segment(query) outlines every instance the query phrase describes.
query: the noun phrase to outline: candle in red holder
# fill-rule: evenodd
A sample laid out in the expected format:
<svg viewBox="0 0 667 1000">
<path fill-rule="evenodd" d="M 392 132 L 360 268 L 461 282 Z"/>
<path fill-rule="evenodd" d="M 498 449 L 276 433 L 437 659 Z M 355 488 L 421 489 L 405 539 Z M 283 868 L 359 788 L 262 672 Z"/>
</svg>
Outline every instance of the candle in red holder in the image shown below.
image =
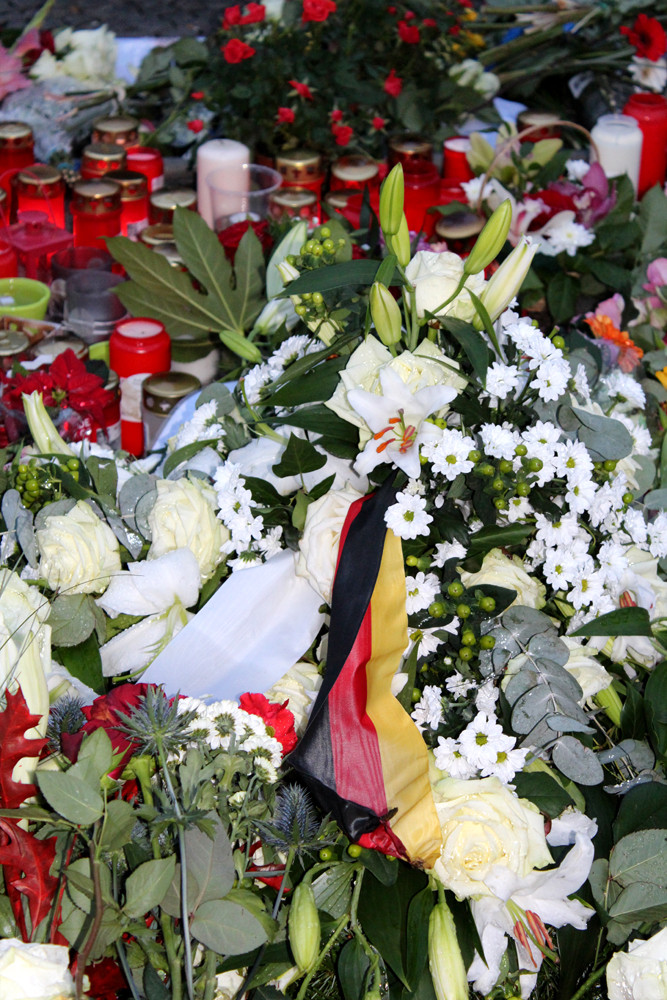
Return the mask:
<svg viewBox="0 0 667 1000">
<path fill-rule="evenodd" d="M 647 93 L 638 93 L 632 95 L 623 109 L 623 114 L 634 118 L 638 123 L 643 135 L 638 188 L 638 198 L 656 184 L 664 185 L 667 169 L 667 98 L 659 94 Z"/>
<path fill-rule="evenodd" d="M 433 157 L 433 148 L 431 143 L 419 136 L 409 135 L 394 138 L 389 142 L 388 163 L 390 168 L 400 162 L 406 171 L 412 169 L 413 165 L 425 162 L 430 163 Z"/>
<path fill-rule="evenodd" d="M 121 234 L 132 238 L 137 236 L 148 224 L 148 181 L 144 175 L 135 171 L 127 170 L 115 171 L 112 180 L 121 187 Z"/>
<path fill-rule="evenodd" d="M 425 161 L 414 161 L 404 173 L 404 180 L 405 200 L 404 209 L 409 230 L 416 232 L 422 231 L 428 236 L 432 235 L 435 223 L 435 216 L 426 212 L 429 208 L 438 204 L 440 187 L 440 177 L 435 164 Z"/>
<path fill-rule="evenodd" d="M 523 137 L 523 141 L 532 143 L 551 138 L 560 138 L 561 134 L 558 114 L 551 112 L 527 109 L 519 114 L 517 121 L 518 131 L 529 128 L 533 129 L 530 133 Z"/>
<path fill-rule="evenodd" d="M 98 180 L 94 181 L 81 181 L 74 184 L 71 208 L 73 222 L 74 246 L 101 246 L 105 248 L 104 238 L 119 235 L 121 231 L 121 190 L 119 185 L 109 180 Z"/>
<path fill-rule="evenodd" d="M 156 149 L 139 145 L 126 146 L 127 162 L 127 169 L 141 173 L 148 179 L 149 192 L 157 191 L 164 186 L 164 166 L 162 154 Z"/>
<path fill-rule="evenodd" d="M 467 181 L 472 179 L 474 175 L 467 160 L 467 154 L 471 147 L 470 139 L 464 136 L 456 136 L 445 140 L 443 146 L 443 177 L 449 179 L 457 181 Z"/>
<path fill-rule="evenodd" d="M 119 375 L 121 390 L 120 414 L 121 422 L 121 447 L 133 455 L 140 456 L 144 448 L 144 433 L 142 419 L 142 383 L 148 376 L 169 370 L 171 362 L 171 341 L 163 325 L 158 321 L 148 318 L 129 318 L 118 323 L 109 341 L 109 367 Z"/>
<path fill-rule="evenodd" d="M 151 225 L 158 224 L 172 224 L 174 213 L 177 207 L 182 207 L 196 212 L 197 206 L 197 195 L 195 190 L 186 188 L 167 190 L 163 189 L 152 193 L 149 198 L 149 221 Z"/>
<path fill-rule="evenodd" d="M 109 116 L 97 119 L 93 124 L 92 143 L 113 144 L 128 147 L 137 143 L 139 120 L 129 115 L 118 115 L 116 116 Z"/>
<path fill-rule="evenodd" d="M 54 167 L 44 164 L 33 164 L 32 166 L 24 168 L 14 175 L 12 183 L 14 191 L 14 213 L 26 211 L 40 211 L 46 214 L 50 222 L 62 229 L 65 229 L 65 183 L 60 171 Z"/>
<path fill-rule="evenodd" d="M 16 252 L 8 243 L 0 240 L 0 278 L 18 277 L 18 264 Z"/>
<path fill-rule="evenodd" d="M 83 151 L 81 163 L 81 177 L 85 180 L 92 180 L 101 178 L 110 173 L 126 168 L 126 152 L 124 148 L 117 145 L 105 143 L 97 143 L 86 146 Z"/>
<path fill-rule="evenodd" d="M 317 198 L 314 192 L 298 188 L 289 187 L 279 189 L 270 196 L 269 209 L 271 217 L 278 219 L 285 217 L 311 220 L 318 215 Z"/>
<path fill-rule="evenodd" d="M 320 154 L 305 150 L 294 150 L 276 155 L 276 170 L 282 175 L 282 187 L 297 187 L 313 192 L 316 196 L 319 204 L 321 198 L 324 179 L 322 160 Z"/>
<path fill-rule="evenodd" d="M 25 123 L 14 121 L 0 122 L 0 185 L 10 196 L 10 183 L 13 173 L 22 168 L 28 166 L 34 162 L 34 141 L 32 129 Z"/>
<path fill-rule="evenodd" d="M 436 222 L 435 232 L 439 239 L 446 241 L 449 250 L 463 256 L 469 253 L 485 223 L 485 219 L 473 212 L 462 212 L 447 216 L 443 216 Z"/>
<path fill-rule="evenodd" d="M 359 155 L 350 155 L 341 157 L 334 162 L 331 167 L 331 173 L 330 190 L 351 189 L 362 190 L 368 186 L 377 186 L 379 182 L 379 164 L 367 156 Z"/>
</svg>

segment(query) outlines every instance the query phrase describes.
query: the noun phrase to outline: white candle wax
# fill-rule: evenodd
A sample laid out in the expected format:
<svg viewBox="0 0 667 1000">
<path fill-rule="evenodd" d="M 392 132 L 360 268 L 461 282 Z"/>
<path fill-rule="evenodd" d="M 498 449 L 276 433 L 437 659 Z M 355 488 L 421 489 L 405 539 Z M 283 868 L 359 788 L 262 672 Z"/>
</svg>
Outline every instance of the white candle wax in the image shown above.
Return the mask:
<svg viewBox="0 0 667 1000">
<path fill-rule="evenodd" d="M 198 212 L 212 229 L 213 227 L 213 211 L 211 194 L 206 178 L 214 171 L 224 169 L 229 176 L 229 190 L 242 190 L 247 183 L 245 174 L 241 167 L 249 162 L 250 152 L 247 146 L 237 141 L 229 139 L 214 139 L 202 144 L 197 151 L 197 196 Z"/>
<path fill-rule="evenodd" d="M 636 119 L 623 115 L 604 115 L 597 121 L 591 132 L 592 137 L 597 147 L 598 153 L 597 159 L 609 179 L 626 173 L 629 177 L 636 192 L 638 185 L 643 137 Z"/>
<path fill-rule="evenodd" d="M 143 338 L 158 335 L 163 329 L 163 325 L 158 321 L 142 318 L 132 318 L 120 322 L 117 326 L 118 332 L 123 336 L 135 339 Z"/>
</svg>

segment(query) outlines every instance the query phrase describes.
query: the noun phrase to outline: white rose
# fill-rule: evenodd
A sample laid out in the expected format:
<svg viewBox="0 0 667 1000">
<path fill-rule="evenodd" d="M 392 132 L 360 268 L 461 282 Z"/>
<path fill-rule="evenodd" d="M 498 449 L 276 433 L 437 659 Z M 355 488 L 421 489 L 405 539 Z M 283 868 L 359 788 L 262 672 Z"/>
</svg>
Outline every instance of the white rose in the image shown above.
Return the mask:
<svg viewBox="0 0 667 1000">
<path fill-rule="evenodd" d="M 41 717 L 37 726 L 26 731 L 27 739 L 45 736 L 49 707 L 49 695 L 46 677 L 51 661 L 51 628 L 45 622 L 50 610 L 50 604 L 36 588 L 28 585 L 16 573 L 3 568 L 0 572 L 0 691 L 8 684 L 13 694 L 19 685 L 30 713 Z M 30 781 L 38 757 L 20 759 L 13 769 L 12 778 L 16 781 Z"/>
<path fill-rule="evenodd" d="M 111 530 L 84 501 L 79 501 L 67 514 L 46 516 L 45 527 L 36 530 L 36 539 L 40 557 L 39 570 L 50 589 L 69 594 L 102 592 L 108 585 L 111 575 L 121 569 L 118 541 Z"/>
<path fill-rule="evenodd" d="M 270 702 L 284 703 L 287 699 L 289 710 L 294 714 L 294 725 L 298 736 L 302 735 L 309 717 L 310 710 L 320 688 L 322 678 L 316 665 L 304 661 L 299 661 L 281 678 L 277 681 L 266 691 L 265 695 Z"/>
<path fill-rule="evenodd" d="M 552 859 L 546 843 L 543 819 L 536 806 L 518 796 L 496 777 L 473 780 L 443 779 L 432 788 L 442 834 L 441 854 L 432 871 L 444 887 L 451 890 L 460 898 L 494 895 L 484 880 L 499 867 L 525 878 L 534 868 L 541 868 L 551 863 Z"/>
<path fill-rule="evenodd" d="M 500 549 L 494 548 L 484 557 L 480 570 L 475 573 L 461 572 L 461 581 L 467 589 L 482 585 L 492 585 L 514 590 L 518 593 L 513 603 L 538 609 L 545 605 L 546 587 L 523 569 L 523 561 L 517 556 L 508 557 Z"/>
<path fill-rule="evenodd" d="M 443 305 L 455 293 L 463 274 L 463 261 L 457 254 L 449 252 L 439 253 L 428 251 L 418 251 L 405 269 L 406 277 L 415 288 L 417 315 L 423 317 L 427 311 L 437 316 L 447 315 L 469 322 L 476 316 L 476 310 L 468 291 L 469 290 L 479 297 L 487 284 L 482 273 L 469 276 L 464 287 L 450 303 Z"/>
<path fill-rule="evenodd" d="M 0 940 L 0 997 L 4 1000 L 69 1000 L 75 996 L 74 982 L 68 968 L 69 962 L 69 954 L 66 946 L 31 943 L 25 943 L 17 938 Z"/>
<path fill-rule="evenodd" d="M 412 393 L 429 386 L 442 385 L 454 387 L 459 393 L 465 386 L 465 380 L 450 369 L 459 367 L 456 362 L 446 357 L 440 349 L 429 340 L 422 341 L 414 352 L 405 351 L 396 357 L 392 356 L 390 351 L 375 338 L 369 337 L 353 352 L 345 368 L 340 374 L 340 381 L 332 397 L 325 404 L 343 419 L 362 429 L 360 440 L 361 447 L 368 439 L 370 433 L 363 419 L 348 403 L 347 394 L 349 390 L 359 388 L 381 395 L 380 373 L 386 366 L 396 372 Z"/>
<path fill-rule="evenodd" d="M 667 926 L 647 940 L 637 940 L 628 945 L 628 952 L 615 952 L 607 967 L 606 974 L 609 1000 L 663 1000 L 667 995 Z"/>
<path fill-rule="evenodd" d="M 303 535 L 300 541 L 296 567 L 297 575 L 305 577 L 326 602 L 330 603 L 334 575 L 338 554 L 341 532 L 351 504 L 363 495 L 349 485 L 341 490 L 330 492 L 308 506 Z"/>
<path fill-rule="evenodd" d="M 156 559 L 168 552 L 183 548 L 189 548 L 197 560 L 203 580 L 210 578 L 223 557 L 221 547 L 229 538 L 229 532 L 215 515 L 216 494 L 212 487 L 200 479 L 181 478 L 177 480 L 157 480 L 157 499 L 149 516 L 149 524 L 152 540 L 147 559 Z"/>
</svg>

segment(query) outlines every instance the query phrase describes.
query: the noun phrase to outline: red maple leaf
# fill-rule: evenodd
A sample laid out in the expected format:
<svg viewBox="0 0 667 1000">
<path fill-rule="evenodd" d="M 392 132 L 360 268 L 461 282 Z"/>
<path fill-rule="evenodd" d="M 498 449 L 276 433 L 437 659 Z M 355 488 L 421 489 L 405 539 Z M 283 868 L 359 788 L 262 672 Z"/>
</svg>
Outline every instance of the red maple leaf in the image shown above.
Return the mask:
<svg viewBox="0 0 667 1000">
<path fill-rule="evenodd" d="M 14 694 L 6 690 L 6 708 L 0 715 L 0 808 L 17 808 L 28 798 L 35 795 L 37 790 L 35 785 L 13 781 L 12 774 L 15 766 L 19 760 L 25 757 L 33 758 L 38 757 L 46 744 L 47 740 L 42 738 L 26 739 L 25 733 L 36 726 L 41 721 L 41 716 L 30 714 L 24 697 L 20 689 Z"/>
<path fill-rule="evenodd" d="M 6 891 L 16 920 L 24 940 L 29 939 L 21 896 L 27 897 L 32 930 L 49 914 L 59 880 L 49 873 L 55 857 L 56 837 L 40 840 L 18 826 L 15 820 L 0 818 L 0 863 L 3 867 Z"/>
</svg>

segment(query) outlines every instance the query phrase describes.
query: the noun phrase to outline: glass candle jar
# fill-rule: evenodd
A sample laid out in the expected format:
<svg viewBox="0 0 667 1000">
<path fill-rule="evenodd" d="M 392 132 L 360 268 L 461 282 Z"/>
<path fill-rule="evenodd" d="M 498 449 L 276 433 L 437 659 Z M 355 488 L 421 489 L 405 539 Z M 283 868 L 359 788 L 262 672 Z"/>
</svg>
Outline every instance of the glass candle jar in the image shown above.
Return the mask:
<svg viewBox="0 0 667 1000">
<path fill-rule="evenodd" d="M 127 170 L 120 170 L 113 173 L 113 181 L 121 187 L 121 234 L 134 239 L 148 224 L 148 181 L 144 175 L 135 171 Z"/>
<path fill-rule="evenodd" d="M 324 179 L 323 161 L 320 154 L 307 150 L 292 150 L 294 151 L 283 152 L 276 156 L 275 166 L 282 179 L 282 187 L 296 187 L 310 191 L 316 195 L 319 207 Z"/>
<path fill-rule="evenodd" d="M 389 142 L 388 163 L 390 168 L 400 162 L 407 171 L 414 163 L 431 163 L 433 158 L 433 148 L 431 143 L 419 136 L 411 135 L 393 137 Z"/>
<path fill-rule="evenodd" d="M 141 173 L 147 178 L 149 192 L 156 192 L 164 186 L 164 165 L 162 155 L 158 149 L 138 145 L 126 146 L 127 164 L 127 169 Z"/>
<path fill-rule="evenodd" d="M 432 234 L 436 218 L 431 214 L 426 214 L 429 208 L 438 204 L 440 185 L 440 178 L 437 168 L 433 163 L 422 160 L 411 162 L 409 168 L 404 170 L 404 182 L 405 198 L 404 209 L 409 230 L 415 232 L 424 231 L 428 237 Z"/>
<path fill-rule="evenodd" d="M 117 116 L 106 116 L 98 119 L 93 123 L 92 142 L 97 143 L 112 144 L 122 146 L 130 146 L 137 143 L 139 120 L 129 115 L 119 115 Z"/>
<path fill-rule="evenodd" d="M 78 181 L 73 188 L 71 208 L 73 222 L 74 246 L 101 246 L 105 248 L 104 238 L 119 235 L 121 230 L 121 187 L 110 180 Z"/>
<path fill-rule="evenodd" d="M 350 155 L 338 158 L 331 166 L 331 173 L 330 190 L 350 189 L 361 190 L 368 186 L 376 186 L 379 182 L 379 166 L 377 162 L 368 157 L 360 155 Z"/>
<path fill-rule="evenodd" d="M 81 178 L 85 180 L 92 180 L 104 177 L 108 174 L 126 168 L 126 152 L 121 146 L 105 143 L 97 143 L 86 146 L 83 151 L 81 165 Z"/>
<path fill-rule="evenodd" d="M 280 189 L 272 194 L 269 201 L 269 211 L 271 216 L 277 220 L 285 217 L 312 220 L 318 215 L 317 196 L 312 192 L 304 189 L 290 187 Z"/>
<path fill-rule="evenodd" d="M 443 144 L 443 178 L 454 181 L 467 181 L 473 178 L 474 174 L 469 165 L 467 158 L 467 154 L 471 147 L 470 139 L 464 136 L 456 136 L 445 140 Z"/>
<path fill-rule="evenodd" d="M 110 368 L 119 375 L 121 395 L 120 409 L 121 427 L 121 447 L 133 455 L 142 455 L 144 448 L 144 437 L 142 417 L 142 383 L 148 376 L 169 370 L 171 361 L 171 341 L 163 325 L 158 321 L 147 318 L 128 318 L 117 324 L 109 343 Z"/>
<path fill-rule="evenodd" d="M 40 211 L 46 214 L 50 222 L 62 229 L 65 229 L 65 184 L 61 172 L 54 167 L 44 164 L 34 164 L 15 173 L 13 180 L 15 212 L 32 211 Z"/>
<path fill-rule="evenodd" d="M 609 178 L 627 174 L 632 182 L 635 190 L 638 191 L 643 139 L 641 129 L 634 117 L 623 115 L 611 114 L 601 116 L 591 131 L 591 135 L 597 149 L 597 159 L 605 174 Z M 595 148 L 591 152 L 595 158 Z"/>
</svg>

